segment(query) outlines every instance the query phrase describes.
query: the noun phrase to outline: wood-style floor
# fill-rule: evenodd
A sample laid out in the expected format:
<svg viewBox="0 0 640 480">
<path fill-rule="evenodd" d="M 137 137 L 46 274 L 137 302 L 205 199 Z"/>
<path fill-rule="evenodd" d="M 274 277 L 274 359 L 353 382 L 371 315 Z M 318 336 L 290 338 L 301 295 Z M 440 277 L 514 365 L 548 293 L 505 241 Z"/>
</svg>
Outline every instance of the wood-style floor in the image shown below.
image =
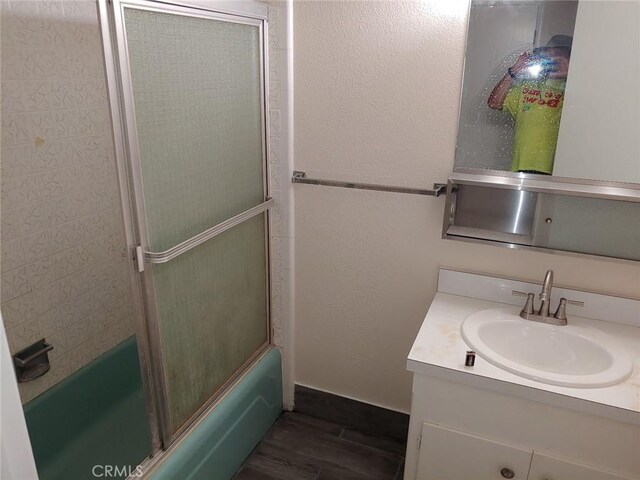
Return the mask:
<svg viewBox="0 0 640 480">
<path fill-rule="evenodd" d="M 233 480 L 401 480 L 403 473 L 405 443 L 400 440 L 363 432 L 346 425 L 316 418 L 297 412 L 285 412 L 275 423 L 236 475 Z"/>
</svg>

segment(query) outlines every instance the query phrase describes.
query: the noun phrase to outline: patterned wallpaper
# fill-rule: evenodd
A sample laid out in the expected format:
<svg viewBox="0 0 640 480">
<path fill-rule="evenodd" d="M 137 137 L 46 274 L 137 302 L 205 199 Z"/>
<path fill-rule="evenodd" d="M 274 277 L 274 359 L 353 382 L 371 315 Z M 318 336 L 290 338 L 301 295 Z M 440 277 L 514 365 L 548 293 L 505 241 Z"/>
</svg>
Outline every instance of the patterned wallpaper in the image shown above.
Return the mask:
<svg viewBox="0 0 640 480">
<path fill-rule="evenodd" d="M 271 185 L 271 195 L 274 199 L 274 208 L 271 213 L 271 262 L 272 276 L 271 285 L 272 289 L 271 306 L 272 340 L 275 345 L 282 347 L 283 343 L 281 314 L 284 299 L 282 294 L 283 286 L 284 263 L 282 243 L 285 239 L 283 235 L 282 214 L 282 198 L 283 194 L 281 184 L 282 152 L 282 107 L 281 100 L 282 94 L 280 84 L 282 72 L 281 57 L 278 43 L 281 9 L 276 2 L 271 2 L 268 10 L 269 34 L 268 42 L 269 48 L 269 135 L 269 153 Z"/>
<path fill-rule="evenodd" d="M 55 347 L 50 353 L 52 370 L 37 380 L 19 385 L 23 403 L 28 401 L 129 336 L 133 334 L 133 318 L 125 255 L 125 244 L 96 5 L 94 1 L 44 0 L 2 0 L 1 52 L 0 245 L 1 288 L 0 302 L 11 351 L 16 352 L 43 337 Z"/>
</svg>

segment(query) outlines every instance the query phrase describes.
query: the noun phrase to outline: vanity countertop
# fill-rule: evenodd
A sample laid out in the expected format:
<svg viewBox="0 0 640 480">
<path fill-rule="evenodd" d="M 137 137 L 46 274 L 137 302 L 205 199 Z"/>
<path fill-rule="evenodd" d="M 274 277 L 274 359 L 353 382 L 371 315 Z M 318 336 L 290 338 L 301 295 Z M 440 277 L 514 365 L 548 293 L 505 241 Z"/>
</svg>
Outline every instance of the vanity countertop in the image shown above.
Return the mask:
<svg viewBox="0 0 640 480">
<path fill-rule="evenodd" d="M 613 386 L 594 388 L 572 388 L 545 384 L 516 375 L 491 364 L 477 354 L 474 367 L 465 367 L 465 354 L 469 349 L 461 334 L 461 324 L 470 315 L 481 310 L 495 308 L 507 308 L 518 314 L 519 306 L 438 291 L 433 301 L 408 356 L 407 369 L 415 373 L 440 377 L 446 376 L 457 381 L 514 395 L 541 402 L 590 411 L 594 414 L 621 421 L 640 424 L 640 327 L 569 315 L 569 322 L 574 318 L 576 322 L 602 330 L 615 339 L 631 354 L 634 365 L 633 373 L 624 381 Z M 447 272 L 452 275 L 470 275 Z"/>
</svg>

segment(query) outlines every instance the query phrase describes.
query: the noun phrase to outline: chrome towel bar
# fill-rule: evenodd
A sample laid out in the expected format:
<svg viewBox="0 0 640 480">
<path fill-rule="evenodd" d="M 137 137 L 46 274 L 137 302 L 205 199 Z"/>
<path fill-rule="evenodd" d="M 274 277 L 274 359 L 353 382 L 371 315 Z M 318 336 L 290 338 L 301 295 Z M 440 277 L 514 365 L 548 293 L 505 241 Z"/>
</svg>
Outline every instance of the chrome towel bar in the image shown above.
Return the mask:
<svg viewBox="0 0 640 480">
<path fill-rule="evenodd" d="M 306 172 L 300 171 L 293 171 L 292 183 L 297 183 L 347 188 L 368 190 L 390 192 L 412 194 L 438 197 L 446 192 L 447 184 L 439 183 L 433 183 L 433 189 L 423 189 L 404 187 L 400 187 L 340 181 L 310 178 L 306 176 Z"/>
</svg>

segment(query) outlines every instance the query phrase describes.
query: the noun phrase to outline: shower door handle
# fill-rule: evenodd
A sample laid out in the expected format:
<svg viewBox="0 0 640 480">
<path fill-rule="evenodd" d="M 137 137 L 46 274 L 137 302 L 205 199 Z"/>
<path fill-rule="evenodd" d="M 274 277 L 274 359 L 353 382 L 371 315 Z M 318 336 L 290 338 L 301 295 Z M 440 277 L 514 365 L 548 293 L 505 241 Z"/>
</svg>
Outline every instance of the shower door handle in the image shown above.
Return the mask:
<svg viewBox="0 0 640 480">
<path fill-rule="evenodd" d="M 143 255 L 138 254 L 138 250 L 142 253 L 142 247 L 136 247 L 136 256 L 138 259 L 138 271 L 143 272 L 144 266 L 140 264 L 142 258 L 145 263 L 158 264 L 165 263 L 188 251 L 214 237 L 247 220 L 272 208 L 274 204 L 274 199 L 266 196 L 266 200 L 262 203 L 220 223 L 163 252 L 157 252 L 145 251 Z"/>
</svg>

